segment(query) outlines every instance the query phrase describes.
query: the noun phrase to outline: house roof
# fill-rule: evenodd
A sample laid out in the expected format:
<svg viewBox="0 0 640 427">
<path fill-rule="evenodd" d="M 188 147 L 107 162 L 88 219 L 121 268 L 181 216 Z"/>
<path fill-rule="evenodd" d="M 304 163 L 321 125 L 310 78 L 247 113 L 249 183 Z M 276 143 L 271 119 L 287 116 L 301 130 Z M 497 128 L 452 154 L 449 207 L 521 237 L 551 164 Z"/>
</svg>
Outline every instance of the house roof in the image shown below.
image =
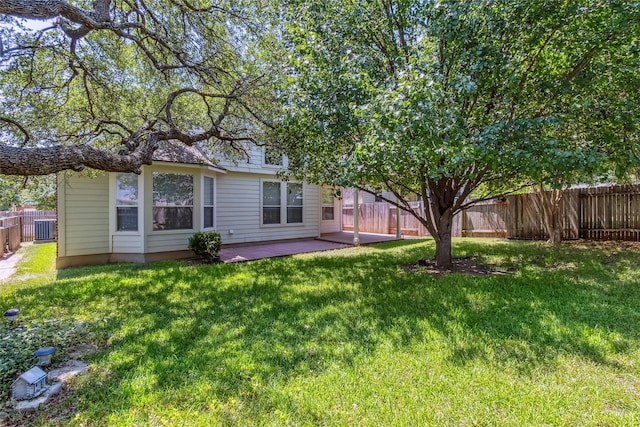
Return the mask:
<svg viewBox="0 0 640 427">
<path fill-rule="evenodd" d="M 20 376 L 18 379 L 22 379 L 26 381 L 26 382 L 30 384 L 34 384 L 39 381 L 40 381 L 48 375 L 42 370 L 36 366 L 22 374 Z"/>
<path fill-rule="evenodd" d="M 225 169 L 214 164 L 195 146 L 188 146 L 179 141 L 173 140 L 161 141 L 153 156 L 153 161 L 162 161 L 174 163 L 192 164 L 206 166 L 221 170 Z"/>
</svg>

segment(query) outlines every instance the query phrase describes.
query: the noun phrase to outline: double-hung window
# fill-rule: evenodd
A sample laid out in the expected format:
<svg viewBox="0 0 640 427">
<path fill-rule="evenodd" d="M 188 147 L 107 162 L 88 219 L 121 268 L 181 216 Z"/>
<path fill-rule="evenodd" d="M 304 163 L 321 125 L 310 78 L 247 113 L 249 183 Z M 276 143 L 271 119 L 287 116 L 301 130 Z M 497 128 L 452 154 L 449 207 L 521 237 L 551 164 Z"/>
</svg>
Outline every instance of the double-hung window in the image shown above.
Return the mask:
<svg viewBox="0 0 640 427">
<path fill-rule="evenodd" d="M 334 208 L 334 190 L 331 188 L 322 188 L 322 221 L 330 221 L 335 219 Z"/>
<path fill-rule="evenodd" d="M 214 178 L 205 176 L 203 179 L 203 226 L 206 230 L 206 228 L 214 228 Z"/>
<path fill-rule="evenodd" d="M 264 181 L 262 191 L 263 204 L 262 213 L 263 218 L 262 221 L 263 224 L 281 224 L 281 183 L 279 182 Z"/>
<path fill-rule="evenodd" d="M 287 223 L 291 224 L 294 223 L 303 223 L 303 187 L 302 183 L 282 183 L 286 184 L 287 200 Z"/>
<path fill-rule="evenodd" d="M 138 175 L 130 173 L 118 173 L 116 176 L 116 231 L 138 231 L 138 205 L 139 201 L 138 184 Z"/>
<path fill-rule="evenodd" d="M 262 181 L 262 225 L 279 224 L 299 224 L 303 222 L 303 184 L 294 182 Z"/>
<path fill-rule="evenodd" d="M 193 205 L 194 195 L 193 175 L 172 173 L 167 173 L 153 172 L 153 230 L 164 230 L 193 229 Z"/>
</svg>

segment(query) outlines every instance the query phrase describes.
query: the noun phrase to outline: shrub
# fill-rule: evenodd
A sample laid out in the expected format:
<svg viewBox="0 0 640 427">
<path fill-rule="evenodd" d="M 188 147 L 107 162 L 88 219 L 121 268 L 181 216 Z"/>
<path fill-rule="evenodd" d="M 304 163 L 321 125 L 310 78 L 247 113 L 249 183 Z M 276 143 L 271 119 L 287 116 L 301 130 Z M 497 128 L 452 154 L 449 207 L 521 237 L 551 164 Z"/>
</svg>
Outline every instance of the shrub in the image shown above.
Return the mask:
<svg viewBox="0 0 640 427">
<path fill-rule="evenodd" d="M 216 261 L 218 258 L 218 254 L 221 248 L 221 238 L 219 232 L 196 232 L 189 238 L 188 247 L 197 256 L 206 259 L 209 263 Z"/>
</svg>

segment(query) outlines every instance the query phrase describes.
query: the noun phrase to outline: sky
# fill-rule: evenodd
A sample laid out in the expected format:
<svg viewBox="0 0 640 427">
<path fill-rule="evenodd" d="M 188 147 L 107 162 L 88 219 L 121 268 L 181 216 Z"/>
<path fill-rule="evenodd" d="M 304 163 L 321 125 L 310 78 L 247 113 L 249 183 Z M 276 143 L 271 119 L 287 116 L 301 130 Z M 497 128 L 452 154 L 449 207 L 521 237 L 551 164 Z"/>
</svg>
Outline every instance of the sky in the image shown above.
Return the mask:
<svg viewBox="0 0 640 427">
<path fill-rule="evenodd" d="M 23 21 L 27 27 L 33 30 L 39 30 L 49 26 L 53 25 L 54 20 L 35 20 L 32 19 L 28 20 L 23 20 Z"/>
</svg>

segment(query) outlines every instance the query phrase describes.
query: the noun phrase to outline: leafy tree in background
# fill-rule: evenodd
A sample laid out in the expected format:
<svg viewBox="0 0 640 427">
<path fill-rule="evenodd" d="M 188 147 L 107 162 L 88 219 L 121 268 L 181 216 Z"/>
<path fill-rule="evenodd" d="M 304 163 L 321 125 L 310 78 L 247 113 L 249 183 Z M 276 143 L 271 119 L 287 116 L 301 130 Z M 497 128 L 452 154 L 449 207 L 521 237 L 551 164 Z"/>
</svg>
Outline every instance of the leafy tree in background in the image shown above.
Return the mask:
<svg viewBox="0 0 640 427">
<path fill-rule="evenodd" d="M 47 176 L 37 176 L 25 178 L 14 176 L 0 176 L 0 210 L 11 210 L 15 207 L 23 206 L 28 204 L 33 205 L 39 210 L 56 210 L 56 179 L 52 174 Z"/>
<path fill-rule="evenodd" d="M 0 3 L 0 175 L 44 175 L 69 169 L 80 170 L 86 167 L 106 171 L 139 172 L 141 165 L 150 163 L 154 151 L 162 141 L 172 139 L 188 145 L 201 144 L 210 147 L 220 144 L 216 150 L 233 148 L 237 144 L 254 140 L 268 120 L 269 111 L 264 90 L 270 90 L 269 71 L 260 65 L 258 47 L 263 33 L 252 2 L 217 3 L 208 1 L 168 0 L 145 2 L 140 0 L 50 1 L 8 0 Z M 44 29 L 34 31 L 25 26 L 25 20 L 49 20 Z"/>
<path fill-rule="evenodd" d="M 284 39 L 290 65 L 280 88 L 283 113 L 280 136 L 290 158 L 292 173 L 319 183 L 357 187 L 365 191 L 390 190 L 396 198 L 387 200 L 415 216 L 429 231 L 436 243 L 436 264 L 447 268 L 451 263 L 451 235 L 453 215 L 468 206 L 471 193 L 480 199 L 506 193 L 526 181 L 555 183 L 550 178 L 589 175 L 603 159 L 613 163 L 620 156 L 632 163 L 638 158 L 632 149 L 637 146 L 638 100 L 633 91 L 639 68 L 640 12 L 633 2 L 583 1 L 502 1 L 332 0 L 310 3 L 293 0 L 286 2 Z M 424 213 L 410 208 L 407 195 L 420 194 L 425 202 Z"/>
<path fill-rule="evenodd" d="M 19 189 L 22 185 L 22 180 L 18 177 L 0 177 L 0 210 L 11 210 L 13 206 L 17 206 L 21 204 L 21 193 Z"/>
<path fill-rule="evenodd" d="M 56 194 L 57 184 L 55 175 L 47 175 L 45 176 L 35 176 L 28 179 L 25 190 L 27 198 L 34 203 L 37 210 L 57 210 L 57 199 Z"/>
</svg>

